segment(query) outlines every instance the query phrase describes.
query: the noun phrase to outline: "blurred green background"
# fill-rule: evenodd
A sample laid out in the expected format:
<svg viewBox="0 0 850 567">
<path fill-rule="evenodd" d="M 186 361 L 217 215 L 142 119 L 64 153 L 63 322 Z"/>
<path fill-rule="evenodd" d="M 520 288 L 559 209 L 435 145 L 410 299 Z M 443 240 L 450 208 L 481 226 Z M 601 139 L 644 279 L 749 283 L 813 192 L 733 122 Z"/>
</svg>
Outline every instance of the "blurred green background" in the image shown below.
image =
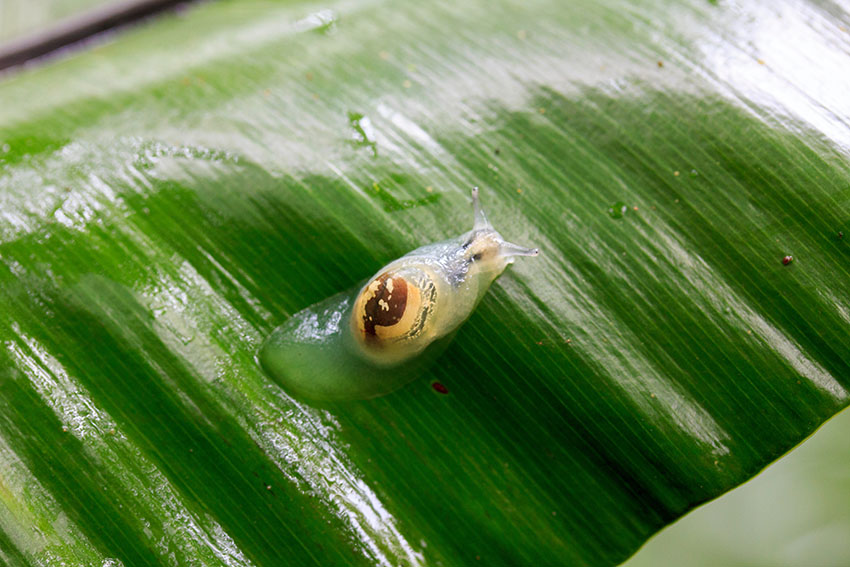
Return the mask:
<svg viewBox="0 0 850 567">
<path fill-rule="evenodd" d="M 717 499 L 693 511 L 656 535 L 624 565 L 628 567 L 715 567 L 719 566 L 756 567 L 841 567 L 850 565 L 850 412 L 845 410 L 833 418 L 802 444 L 751 480 Z"/>
<path fill-rule="evenodd" d="M 0 44 L 30 34 L 38 33 L 53 25 L 86 12 L 97 7 L 117 4 L 116 0 L 0 0 Z"/>
</svg>

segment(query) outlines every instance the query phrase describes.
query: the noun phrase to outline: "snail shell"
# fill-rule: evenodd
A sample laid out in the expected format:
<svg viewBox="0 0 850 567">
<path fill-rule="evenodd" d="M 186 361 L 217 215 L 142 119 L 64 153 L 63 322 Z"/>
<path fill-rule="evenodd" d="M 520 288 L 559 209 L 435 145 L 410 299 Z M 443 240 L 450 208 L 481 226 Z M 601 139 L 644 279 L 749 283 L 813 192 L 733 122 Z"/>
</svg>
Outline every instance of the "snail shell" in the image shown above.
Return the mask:
<svg viewBox="0 0 850 567">
<path fill-rule="evenodd" d="M 271 335 L 260 353 L 260 361 L 269 374 L 278 379 L 292 392 L 313 399 L 347 399 L 372 397 L 390 392 L 419 375 L 451 339 L 455 330 L 468 318 L 491 284 L 517 256 L 535 256 L 539 251 L 506 242 L 487 220 L 478 200 L 478 188 L 473 189 L 474 224 L 472 230 L 454 239 L 420 247 L 383 267 L 354 294 L 342 293 L 297 313 Z"/>
<path fill-rule="evenodd" d="M 422 266 L 403 266 L 383 272 L 366 285 L 359 294 L 354 305 L 351 319 L 353 330 L 364 349 L 378 353 L 386 353 L 422 339 L 430 329 L 433 311 L 437 301 L 437 283 L 439 279 L 433 271 Z"/>
</svg>

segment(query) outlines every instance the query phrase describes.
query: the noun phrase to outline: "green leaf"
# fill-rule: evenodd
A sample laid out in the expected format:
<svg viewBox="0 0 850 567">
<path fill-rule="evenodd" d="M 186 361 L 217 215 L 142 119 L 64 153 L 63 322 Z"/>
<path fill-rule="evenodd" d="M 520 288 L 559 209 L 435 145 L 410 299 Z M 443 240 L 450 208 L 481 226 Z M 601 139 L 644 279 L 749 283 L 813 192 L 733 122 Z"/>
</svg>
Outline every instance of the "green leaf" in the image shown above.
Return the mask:
<svg viewBox="0 0 850 567">
<path fill-rule="evenodd" d="M 62 62 L 9 77 L 0 86 L 0 305 L 5 316 L 0 329 L 0 551 L 8 564 L 199 565 L 611 565 L 622 561 L 663 525 L 749 478 L 846 405 L 850 365 L 850 241 L 850 182 L 847 84 L 850 48 L 846 13 L 829 2 L 756 2 L 745 8 L 721 2 L 593 2 L 339 3 L 329 8 L 246 0 L 205 4 L 180 17 L 167 18 Z M 517 262 L 496 283 L 427 377 L 383 398 L 316 408 L 291 398 L 254 360 L 263 339 L 292 313 L 352 286 L 413 247 L 458 235 L 469 228 L 468 189 L 479 185 L 490 220 L 508 240 L 540 247 L 542 256 Z"/>
</svg>

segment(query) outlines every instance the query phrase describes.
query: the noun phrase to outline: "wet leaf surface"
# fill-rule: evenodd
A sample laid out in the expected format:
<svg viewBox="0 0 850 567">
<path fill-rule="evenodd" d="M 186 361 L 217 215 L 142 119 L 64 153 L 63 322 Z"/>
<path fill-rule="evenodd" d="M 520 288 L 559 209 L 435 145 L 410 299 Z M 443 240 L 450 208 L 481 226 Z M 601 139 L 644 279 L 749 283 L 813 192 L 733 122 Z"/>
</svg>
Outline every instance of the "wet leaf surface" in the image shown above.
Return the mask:
<svg viewBox="0 0 850 567">
<path fill-rule="evenodd" d="M 850 229 L 846 72 L 850 42 L 845 10 L 826 2 L 650 4 L 638 6 L 612 1 L 590 3 L 340 3 L 329 8 L 247 1 L 212 3 L 144 26 L 90 51 L 6 79 L 0 86 L 0 328 L 0 548 L 9 564 L 199 565 L 418 564 L 450 565 L 617 564 L 666 523 L 749 478 L 846 405 L 850 358 L 850 247 L 837 233 Z M 260 370 L 254 358 L 263 339 L 292 313 L 347 288 L 415 246 L 455 236 L 470 225 L 468 190 L 479 185 L 490 219 L 509 240 L 538 245 L 542 256 L 515 264 L 500 278 L 429 375 L 382 399 L 314 407 L 292 398 Z"/>
</svg>

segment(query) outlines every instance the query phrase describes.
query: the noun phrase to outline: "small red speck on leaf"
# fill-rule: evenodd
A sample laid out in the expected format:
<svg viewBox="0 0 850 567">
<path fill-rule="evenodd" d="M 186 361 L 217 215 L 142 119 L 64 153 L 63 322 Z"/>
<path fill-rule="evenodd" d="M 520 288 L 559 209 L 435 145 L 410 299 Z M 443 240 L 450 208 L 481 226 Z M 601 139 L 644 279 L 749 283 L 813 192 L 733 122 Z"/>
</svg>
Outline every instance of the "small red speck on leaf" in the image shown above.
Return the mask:
<svg viewBox="0 0 850 567">
<path fill-rule="evenodd" d="M 783 265 L 788 265 L 793 261 L 793 257 L 789 255 L 788 255 L 784 257 L 782 261 Z"/>
<path fill-rule="evenodd" d="M 439 382 L 435 382 L 433 383 L 432 384 L 432 388 L 439 393 L 444 394 L 448 394 L 448 389 L 446 386 Z"/>
</svg>

